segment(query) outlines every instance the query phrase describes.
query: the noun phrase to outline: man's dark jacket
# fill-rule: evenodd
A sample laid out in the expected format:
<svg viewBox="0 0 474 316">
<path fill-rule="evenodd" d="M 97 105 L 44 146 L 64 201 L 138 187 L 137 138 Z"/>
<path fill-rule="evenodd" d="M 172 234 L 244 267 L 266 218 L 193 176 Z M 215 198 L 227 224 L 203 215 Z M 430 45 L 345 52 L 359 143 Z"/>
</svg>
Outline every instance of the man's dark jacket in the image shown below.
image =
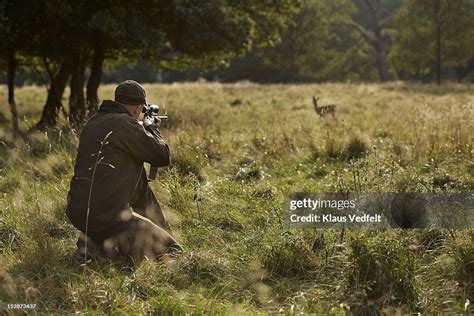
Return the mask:
<svg viewBox="0 0 474 316">
<path fill-rule="evenodd" d="M 129 212 L 129 207 L 135 198 L 137 185 L 146 175 L 142 163 L 147 162 L 154 166 L 159 167 L 169 165 L 170 161 L 168 145 L 162 140 L 157 125 L 151 125 L 145 128 L 140 124 L 138 120 L 131 116 L 124 106 L 114 101 L 104 101 L 99 110 L 85 125 L 81 134 L 74 170 L 74 175 L 71 181 L 68 197 L 67 215 L 75 227 L 85 232 L 87 210 L 89 205 L 88 231 L 92 232 L 106 230 L 120 222 L 121 212 L 125 209 Z M 109 132 L 112 132 L 104 143 L 100 152 L 101 143 Z M 96 170 L 93 178 L 93 171 L 96 164 Z"/>
</svg>

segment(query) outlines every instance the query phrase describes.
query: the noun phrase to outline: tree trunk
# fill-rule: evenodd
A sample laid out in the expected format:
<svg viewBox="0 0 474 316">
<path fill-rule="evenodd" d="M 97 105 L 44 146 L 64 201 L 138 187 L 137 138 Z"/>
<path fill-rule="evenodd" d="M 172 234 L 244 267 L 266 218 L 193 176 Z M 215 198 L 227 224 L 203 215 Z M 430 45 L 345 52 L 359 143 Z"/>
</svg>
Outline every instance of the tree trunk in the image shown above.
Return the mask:
<svg viewBox="0 0 474 316">
<path fill-rule="evenodd" d="M 105 58 L 105 53 L 102 47 L 99 44 L 95 49 L 94 54 L 93 61 L 91 69 L 91 73 L 87 85 L 87 116 L 89 117 L 93 115 L 98 109 L 99 102 L 98 97 L 98 93 L 97 93 L 101 80 L 102 73 L 102 69 Z"/>
<path fill-rule="evenodd" d="M 14 52 L 10 50 L 8 54 L 8 72 L 7 76 L 8 90 L 8 101 L 10 108 L 12 116 L 12 122 L 14 131 L 17 132 L 19 131 L 19 122 L 16 104 L 14 97 L 14 82 L 17 63 Z"/>
<path fill-rule="evenodd" d="M 388 69 L 388 65 L 386 59 L 385 49 L 381 32 L 379 28 L 377 26 L 375 33 L 374 45 L 375 51 L 375 55 L 376 67 L 377 67 L 380 79 L 383 83 L 390 80 Z"/>
<path fill-rule="evenodd" d="M 374 50 L 375 64 L 377 68 L 381 82 L 385 82 L 390 80 L 389 75 L 388 68 L 388 64 L 386 60 L 386 54 L 384 41 L 383 37 L 382 30 L 380 23 L 381 18 L 378 12 L 380 10 L 373 3 L 367 0 L 365 2 L 370 11 L 373 27 L 373 37 L 370 42 Z"/>
<path fill-rule="evenodd" d="M 52 80 L 50 88 L 48 92 L 47 100 L 43 110 L 42 115 L 40 120 L 37 124 L 37 128 L 42 129 L 56 125 L 59 113 L 62 106 L 62 98 L 66 86 L 72 71 L 72 62 L 68 59 L 66 59 L 62 62 L 59 70 Z"/>
<path fill-rule="evenodd" d="M 70 92 L 69 105 L 70 109 L 69 114 L 69 121 L 73 126 L 77 127 L 81 125 L 85 120 L 86 112 L 84 93 L 85 71 L 85 63 L 81 57 L 77 56 L 74 60 L 74 67 L 70 83 Z"/>
<path fill-rule="evenodd" d="M 436 34 L 435 35 L 436 39 L 435 48 L 435 61 L 436 81 L 439 86 L 441 83 L 441 23 L 439 13 L 440 15 L 440 4 L 439 0 L 436 0 L 434 4 L 435 16 L 435 20 L 436 26 L 435 30 Z"/>
<path fill-rule="evenodd" d="M 439 32 L 437 32 L 436 45 L 436 81 L 439 86 L 441 83 L 441 42 L 439 34 Z"/>
</svg>

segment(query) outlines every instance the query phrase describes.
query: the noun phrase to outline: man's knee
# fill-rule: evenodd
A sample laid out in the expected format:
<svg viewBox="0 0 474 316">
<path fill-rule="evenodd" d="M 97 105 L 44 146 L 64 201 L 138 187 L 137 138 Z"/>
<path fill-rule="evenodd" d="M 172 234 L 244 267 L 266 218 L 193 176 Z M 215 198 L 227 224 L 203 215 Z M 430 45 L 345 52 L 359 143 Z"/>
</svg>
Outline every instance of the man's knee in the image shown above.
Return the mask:
<svg viewBox="0 0 474 316">
<path fill-rule="evenodd" d="M 146 258 L 151 259 L 157 259 L 166 254 L 182 251 L 182 247 L 174 238 L 174 237 L 165 230 L 152 222 L 150 220 L 133 217 L 128 228 L 120 232 L 111 238 L 107 239 L 104 243 L 104 249 L 113 255 L 131 256 L 136 262 L 140 262 Z"/>
</svg>

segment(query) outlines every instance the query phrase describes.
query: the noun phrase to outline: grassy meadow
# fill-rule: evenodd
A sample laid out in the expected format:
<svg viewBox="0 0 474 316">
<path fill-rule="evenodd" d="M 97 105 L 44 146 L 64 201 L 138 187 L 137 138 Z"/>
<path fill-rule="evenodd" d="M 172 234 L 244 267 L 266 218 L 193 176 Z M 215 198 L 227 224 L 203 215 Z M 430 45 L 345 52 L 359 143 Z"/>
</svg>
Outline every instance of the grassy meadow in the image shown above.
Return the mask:
<svg viewBox="0 0 474 316">
<path fill-rule="evenodd" d="M 468 85 L 360 84 L 277 85 L 198 83 L 183 83 L 167 85 L 145 85 L 149 102 L 156 102 L 166 108 L 169 118 L 162 126 L 162 135 L 171 147 L 172 165 L 161 169 L 152 187 L 186 252 L 162 262 L 145 262 L 133 269 L 119 262 L 97 261 L 80 269 L 73 260 L 77 233 L 65 216 L 66 199 L 78 142 L 77 132 L 68 127 L 63 116 L 59 128 L 46 132 L 28 131 L 38 120 L 47 93 L 42 87 L 24 87 L 15 91 L 24 136 L 13 136 L 9 122 L 0 122 L 0 303 L 39 303 L 38 312 L 73 313 L 77 311 L 94 313 L 141 314 L 145 312 L 210 313 L 266 313 L 270 312 L 332 314 L 364 314 L 420 312 L 472 313 L 474 298 L 474 230 L 346 230 L 284 229 L 281 217 L 284 192 L 362 192 L 437 191 L 459 192 L 474 190 L 474 86 Z M 337 104 L 337 119 L 317 117 L 311 102 L 312 95 L 320 96 L 320 104 Z M 8 117 L 6 87 L 0 88 L 1 111 Z M 102 99 L 113 98 L 114 86 L 107 85 L 98 90 Z"/>
</svg>

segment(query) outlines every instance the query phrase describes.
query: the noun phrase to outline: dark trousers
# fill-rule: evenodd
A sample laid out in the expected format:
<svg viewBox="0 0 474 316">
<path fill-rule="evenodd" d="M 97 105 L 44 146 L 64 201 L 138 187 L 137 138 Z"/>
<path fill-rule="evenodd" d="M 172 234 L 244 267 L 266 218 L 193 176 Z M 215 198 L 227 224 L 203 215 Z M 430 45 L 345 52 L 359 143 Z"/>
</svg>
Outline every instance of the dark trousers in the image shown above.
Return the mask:
<svg viewBox="0 0 474 316">
<path fill-rule="evenodd" d="M 116 225 L 110 229 L 98 232 L 90 232 L 89 237 L 96 243 L 103 246 L 103 248 L 110 257 L 116 257 L 123 256 L 132 257 L 136 262 L 140 262 L 145 259 L 156 259 L 167 253 L 178 251 L 182 249 L 181 245 L 174 238 L 169 224 L 159 204 L 150 187 L 146 178 L 144 172 L 141 180 L 135 191 L 135 195 L 130 203 L 133 212 Z"/>
</svg>

